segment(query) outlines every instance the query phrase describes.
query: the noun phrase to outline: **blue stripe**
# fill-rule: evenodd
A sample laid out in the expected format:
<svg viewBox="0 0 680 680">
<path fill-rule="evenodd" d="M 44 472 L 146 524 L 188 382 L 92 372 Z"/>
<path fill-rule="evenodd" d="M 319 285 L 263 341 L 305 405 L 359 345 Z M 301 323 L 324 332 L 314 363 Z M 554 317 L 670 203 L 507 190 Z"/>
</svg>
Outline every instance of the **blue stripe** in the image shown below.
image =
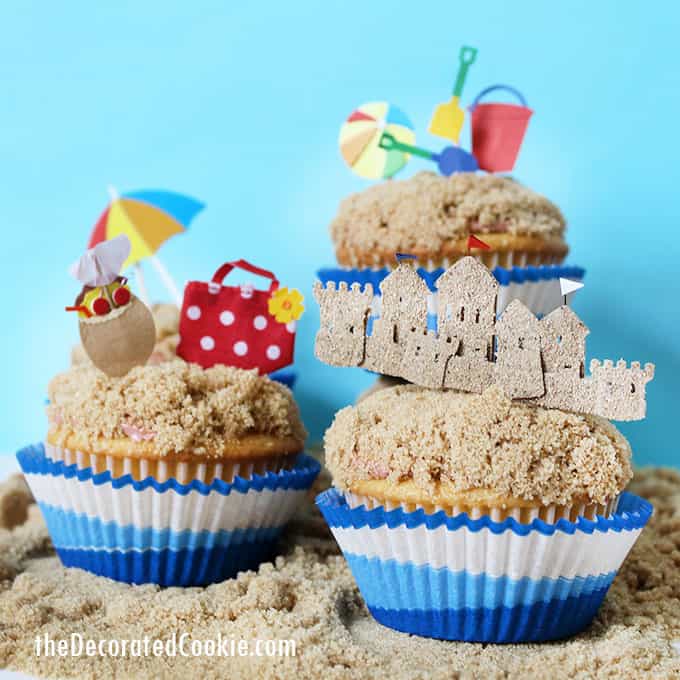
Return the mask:
<svg viewBox="0 0 680 680">
<path fill-rule="evenodd" d="M 270 378 L 286 386 L 291 390 L 294 388 L 297 378 L 296 372 L 289 370 L 280 370 L 270 374 L 269 375 Z"/>
<path fill-rule="evenodd" d="M 376 620 L 386 626 L 407 633 L 436 638 L 471 642 L 502 643 L 540 642 L 570 637 L 581 631 L 591 623 L 606 594 L 605 588 L 580 597 L 570 598 L 513 607 L 484 608 L 457 610 L 436 609 L 428 610 L 408 610 L 373 608 L 369 605 L 369 610 Z"/>
<path fill-rule="evenodd" d="M 527 606 L 537 603 L 589 595 L 596 590 L 608 590 L 617 572 L 570 579 L 565 578 L 513 579 L 506 576 L 491 576 L 484 573 L 472 574 L 465 571 L 454 572 L 444 567 L 436 569 L 426 565 L 418 565 L 345 553 L 346 558 L 363 597 L 369 607 L 385 609 L 446 609 L 451 610 Z"/>
<path fill-rule="evenodd" d="M 219 546 L 175 551 L 171 550 L 121 551 L 85 550 L 57 548 L 57 553 L 64 566 L 81 568 L 95 574 L 131 584 L 154 583 L 164 586 L 196 586 L 219 582 L 235 576 L 239 572 L 257 568 L 264 561 L 270 560 L 276 552 L 276 542 L 261 543 L 247 543 L 234 546 Z"/>
<path fill-rule="evenodd" d="M 93 517 L 38 502 L 54 545 L 61 548 L 78 548 L 136 550 L 152 549 L 156 550 L 169 549 L 177 551 L 185 549 L 208 548 L 218 546 L 227 547 L 247 543 L 275 541 L 281 532 L 282 527 L 273 527 L 210 531 L 206 530 L 201 531 L 160 529 L 130 525 L 121 525 L 114 521 L 106 522 L 97 517 Z"/>
<path fill-rule="evenodd" d="M 95 474 L 91 468 L 78 468 L 76 464 L 66 466 L 60 461 L 55 461 L 45 456 L 44 445 L 40 444 L 24 448 L 17 453 L 17 458 L 24 473 L 31 474 L 51 475 L 55 477 L 76 478 L 80 481 L 92 481 L 94 485 L 110 484 L 115 490 L 129 485 L 136 491 L 141 491 L 149 487 L 162 494 L 170 489 L 181 495 L 186 495 L 194 491 L 204 495 L 214 492 L 228 496 L 231 492 L 246 493 L 251 490 L 261 491 L 265 489 L 274 491 L 280 489 L 306 490 L 310 488 L 320 469 L 320 465 L 315 459 L 302 454 L 298 456 L 295 466 L 292 470 L 282 470 L 276 473 L 270 472 L 265 475 L 255 475 L 250 479 L 236 477 L 233 482 L 225 482 L 216 478 L 208 485 L 196 479 L 187 484 L 181 484 L 173 478 L 159 484 L 152 476 L 142 480 L 135 480 L 130 474 L 115 478 L 107 471 Z"/>
<path fill-rule="evenodd" d="M 562 518 L 556 524 L 548 524 L 538 518 L 527 524 L 521 524 L 511 517 L 501 522 L 494 522 L 488 515 L 474 520 L 465 513 L 452 517 L 441 511 L 429 515 L 421 509 L 411 512 L 404 512 L 401 508 L 387 511 L 381 506 L 368 511 L 363 505 L 356 508 L 350 508 L 342 494 L 332 487 L 317 496 L 316 503 L 330 527 L 354 528 L 387 526 L 389 528 L 404 526 L 410 528 L 421 526 L 433 529 L 443 526 L 452 531 L 464 526 L 474 532 L 486 529 L 497 535 L 509 530 L 518 535 L 527 535 L 535 530 L 544 535 L 552 535 L 559 531 L 570 535 L 580 531 L 590 534 L 596 531 L 628 531 L 643 528 L 654 510 L 650 503 L 628 492 L 622 493 L 616 514 L 608 518 L 597 516 L 594 521 L 580 516 L 575 523 Z"/>
<path fill-rule="evenodd" d="M 511 283 L 523 283 L 527 280 L 533 281 L 544 280 L 554 280 L 562 277 L 580 281 L 585 277 L 585 269 L 575 266 L 543 265 L 542 266 L 514 267 L 508 269 L 497 266 L 491 271 L 501 286 L 507 286 Z M 379 294 L 379 285 L 390 272 L 386 267 L 380 270 L 364 269 L 323 268 L 317 271 L 317 276 L 324 285 L 331 281 L 335 283 L 345 282 L 350 286 L 355 283 L 359 283 L 363 289 L 367 283 L 371 284 L 375 294 Z M 444 273 L 445 269 L 441 268 L 431 271 L 418 267 L 417 272 L 426 283 L 431 292 L 436 292 L 435 282 Z"/>
</svg>

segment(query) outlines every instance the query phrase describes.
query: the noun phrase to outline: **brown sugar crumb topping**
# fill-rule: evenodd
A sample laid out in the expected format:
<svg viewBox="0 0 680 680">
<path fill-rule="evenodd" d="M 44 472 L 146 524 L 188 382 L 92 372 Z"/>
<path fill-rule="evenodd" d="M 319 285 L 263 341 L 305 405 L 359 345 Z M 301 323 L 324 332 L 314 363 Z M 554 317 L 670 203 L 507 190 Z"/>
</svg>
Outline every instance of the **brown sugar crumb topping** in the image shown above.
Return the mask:
<svg viewBox="0 0 680 680">
<path fill-rule="evenodd" d="M 408 179 L 383 182 L 372 186 L 343 200 L 330 228 L 332 238 L 338 251 L 370 251 L 377 248 L 384 252 L 407 252 L 411 249 L 437 253 L 446 241 L 464 238 L 470 233 L 503 233 L 551 238 L 561 238 L 565 229 L 565 220 L 558 207 L 549 200 L 507 177 L 469 173 L 457 173 L 447 178 L 430 172 L 421 172 Z"/>
<path fill-rule="evenodd" d="M 131 426 L 143 432 L 152 434 L 154 447 L 160 455 L 189 451 L 196 455 L 219 453 L 226 442 L 251 435 L 264 435 L 284 439 L 298 439 L 302 450 L 306 436 L 297 407 L 290 391 L 284 386 L 255 372 L 220 365 L 207 369 L 178 360 L 155 365 L 138 366 L 121 378 L 112 378 L 89 366 L 78 366 L 55 377 L 49 385 L 48 417 L 52 425 L 70 429 L 93 443 L 99 438 L 123 438 Z"/>
<path fill-rule="evenodd" d="M 537 501 L 543 504 L 569 504 L 573 499 L 582 498 L 601 503 L 613 498 L 623 489 L 632 476 L 629 444 L 613 425 L 601 418 L 524 405 L 507 399 L 499 389 L 492 387 L 480 395 L 426 389 L 409 385 L 380 390 L 357 404 L 339 411 L 325 438 L 327 464 L 338 487 L 348 489 L 356 482 L 368 479 L 385 479 L 389 482 L 412 480 L 428 495 L 433 495 L 439 482 L 450 483 L 455 491 L 489 488 L 498 494 Z"/>
</svg>

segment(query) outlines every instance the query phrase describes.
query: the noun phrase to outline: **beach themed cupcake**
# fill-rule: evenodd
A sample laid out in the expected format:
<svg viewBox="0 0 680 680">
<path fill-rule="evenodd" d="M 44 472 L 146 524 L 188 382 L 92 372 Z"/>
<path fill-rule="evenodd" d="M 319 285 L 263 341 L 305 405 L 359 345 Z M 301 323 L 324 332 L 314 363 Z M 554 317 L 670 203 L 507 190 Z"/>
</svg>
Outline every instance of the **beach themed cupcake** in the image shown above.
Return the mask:
<svg viewBox="0 0 680 680">
<path fill-rule="evenodd" d="M 497 265 L 505 267 L 561 263 L 568 251 L 564 236 L 566 225 L 559 208 L 547 199 L 509 177 L 463 172 L 446 177 L 432 172 L 421 172 L 410 178 L 380 183 L 348 197 L 342 202 L 330 229 L 338 263 L 347 268 L 380 268 L 393 265 L 395 252 L 414 254 L 423 266 L 430 270 L 448 266 L 468 253 L 468 236 L 473 235 L 480 238 L 489 246 L 489 250 L 480 251 L 479 255 L 490 269 Z"/>
<path fill-rule="evenodd" d="M 70 269 L 84 287 L 68 311 L 77 312 L 82 346 L 88 360 L 55 378 L 49 386 L 48 414 L 49 430 L 45 443 L 19 451 L 18 460 L 45 518 L 52 541 L 63 564 L 129 583 L 151 582 L 168 586 L 189 586 L 215 582 L 255 567 L 273 554 L 278 535 L 308 491 L 320 469 L 317 462 L 302 454 L 306 433 L 290 390 L 265 374 L 293 361 L 294 328 L 289 317 L 268 309 L 279 284 L 272 274 L 241 261 L 221 266 L 222 278 L 237 265 L 273 279 L 268 291 L 242 290 L 223 285 L 221 280 L 188 284 L 181 312 L 157 308 L 155 316 L 131 291 L 120 271 L 132 251 L 129 237 L 122 235 L 91 247 Z M 154 359 L 154 349 L 167 340 L 164 354 Z M 176 347 L 186 361 L 170 357 Z"/>
<path fill-rule="evenodd" d="M 346 557 L 369 610 L 378 621 L 397 630 L 437 638 L 497 643 L 552 640 L 578 633 L 592 621 L 618 569 L 652 512 L 650 504 L 622 490 L 631 478 L 630 446 L 614 426 L 602 418 L 546 409 L 509 400 L 496 386 L 477 395 L 405 385 L 384 389 L 339 412 L 325 437 L 327 463 L 336 485 L 316 500 Z"/>
<path fill-rule="evenodd" d="M 63 564 L 126 582 L 187 586 L 219 581 L 256 566 L 273 554 L 277 537 L 315 479 L 320 466 L 302 453 L 306 434 L 291 393 L 286 387 L 254 371 L 218 365 L 207 369 L 177 360 L 154 365 L 137 366 L 121 377 L 111 377 L 91 366 L 75 367 L 53 379 L 49 387 L 49 431 L 44 444 L 19 451 L 18 459 L 44 516 L 54 545 Z"/>
<path fill-rule="evenodd" d="M 317 274 L 322 283 L 371 284 L 376 295 L 372 317 L 380 316 L 379 285 L 403 256 L 413 258 L 416 269 L 432 293 L 429 305 L 433 323 L 437 308 L 436 281 L 452 264 L 469 255 L 482 261 L 492 272 L 499 284 L 497 315 L 514 299 L 520 299 L 535 315 L 544 316 L 563 303 L 560 278 L 580 282 L 586 273 L 582 268 L 561 264 L 569 250 L 565 240 L 566 223 L 560 209 L 547 199 L 509 177 L 462 172 L 446 177 L 429 172 L 422 172 L 406 180 L 394 180 L 374 185 L 343 200 L 330 229 L 339 266 L 320 269 Z"/>
</svg>

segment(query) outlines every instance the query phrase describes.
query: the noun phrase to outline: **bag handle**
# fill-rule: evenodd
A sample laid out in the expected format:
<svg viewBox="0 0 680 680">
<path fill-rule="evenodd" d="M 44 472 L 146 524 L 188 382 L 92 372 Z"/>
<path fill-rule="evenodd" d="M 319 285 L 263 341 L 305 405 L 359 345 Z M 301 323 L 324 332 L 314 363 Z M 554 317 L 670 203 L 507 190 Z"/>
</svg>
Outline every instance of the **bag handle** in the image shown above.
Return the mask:
<svg viewBox="0 0 680 680">
<path fill-rule="evenodd" d="M 523 107 L 527 107 L 528 106 L 525 98 L 518 90 L 510 86 L 501 84 L 497 84 L 488 87 L 481 91 L 475 98 L 470 106 L 468 107 L 470 111 L 473 111 L 479 103 L 481 99 L 492 91 L 503 90 L 513 94 L 520 102 Z"/>
<path fill-rule="evenodd" d="M 225 263 L 217 269 L 212 278 L 211 283 L 213 286 L 221 286 L 225 278 L 234 268 L 238 268 L 259 276 L 270 279 L 271 283 L 268 292 L 272 293 L 279 288 L 279 281 L 272 272 L 255 266 L 245 260 L 241 259 L 234 261 Z"/>
</svg>

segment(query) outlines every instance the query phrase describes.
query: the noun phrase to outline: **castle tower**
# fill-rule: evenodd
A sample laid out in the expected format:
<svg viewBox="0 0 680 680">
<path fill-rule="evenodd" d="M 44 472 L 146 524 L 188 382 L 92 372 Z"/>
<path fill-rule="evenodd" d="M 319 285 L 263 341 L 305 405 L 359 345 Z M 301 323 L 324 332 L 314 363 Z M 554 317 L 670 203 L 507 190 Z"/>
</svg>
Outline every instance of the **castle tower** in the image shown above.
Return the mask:
<svg viewBox="0 0 680 680">
<path fill-rule="evenodd" d="M 540 350 L 540 329 L 538 320 L 525 305 L 518 300 L 513 300 L 506 308 L 496 326 L 497 347 L 496 370 L 496 382 L 501 386 L 508 397 L 515 398 L 528 398 L 541 396 L 545 391 Z"/>
<path fill-rule="evenodd" d="M 458 343 L 457 354 L 448 360 L 444 383 L 445 387 L 480 392 L 493 381 L 493 349 L 498 283 L 486 267 L 474 258 L 466 256 L 457 262 L 439 277 L 437 282 L 438 298 L 438 335 L 441 340 L 456 339 Z"/>
<path fill-rule="evenodd" d="M 429 292 L 427 285 L 410 264 L 402 263 L 380 283 L 381 297 L 381 310 L 380 317 L 374 321 L 371 336 L 367 339 L 365 368 L 386 374 L 397 374 L 400 368 L 405 348 L 412 333 L 423 334 L 427 328 L 427 300 Z"/>
<path fill-rule="evenodd" d="M 545 373 L 559 373 L 564 376 L 572 376 L 579 379 L 583 378 L 585 374 L 585 340 L 590 331 L 576 314 L 567 306 L 562 306 L 554 310 L 540 321 L 541 354 L 543 366 Z"/>
<path fill-rule="evenodd" d="M 445 375 L 448 362 L 456 352 L 458 345 L 458 340 L 450 338 L 438 338 L 434 330 L 429 330 L 421 333 L 409 333 L 408 340 L 402 358 L 400 376 L 407 380 L 429 388 L 440 389 L 444 386 Z"/>
<path fill-rule="evenodd" d="M 461 259 L 440 276 L 437 281 L 438 299 L 438 335 L 455 337 L 460 340 L 459 355 L 464 356 L 469 353 L 482 354 L 488 359 L 492 358 L 494 328 L 496 319 L 496 300 L 498 292 L 498 283 L 486 267 L 474 258 L 469 256 Z"/>
<path fill-rule="evenodd" d="M 373 295 L 372 287 L 368 283 L 362 292 L 358 283 L 353 284 L 350 291 L 346 283 L 341 282 L 336 290 L 334 282 L 329 282 L 325 288 L 318 280 L 314 285 L 313 291 L 320 308 L 320 326 L 316 336 L 315 354 L 322 362 L 335 366 L 357 366 L 363 363 L 365 357 L 366 327 Z"/>
<path fill-rule="evenodd" d="M 591 408 L 605 418 L 622 421 L 641 419 L 645 417 L 646 407 L 646 384 L 654 377 L 654 365 L 646 364 L 643 369 L 638 362 L 632 362 L 629 368 L 624 360 L 619 360 L 615 365 L 609 359 L 603 362 L 593 359 L 590 364 L 591 379 L 581 382 L 592 382 L 594 403 Z"/>
</svg>

